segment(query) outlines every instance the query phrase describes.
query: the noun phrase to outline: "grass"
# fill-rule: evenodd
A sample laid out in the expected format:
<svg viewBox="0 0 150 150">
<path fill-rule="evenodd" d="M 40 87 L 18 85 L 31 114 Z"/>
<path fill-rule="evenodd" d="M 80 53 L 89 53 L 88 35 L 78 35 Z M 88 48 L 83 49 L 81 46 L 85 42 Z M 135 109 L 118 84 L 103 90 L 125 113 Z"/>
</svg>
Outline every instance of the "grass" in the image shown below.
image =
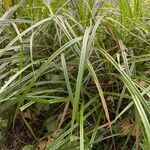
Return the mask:
<svg viewBox="0 0 150 150">
<path fill-rule="evenodd" d="M 34 1 L 24 0 L 4 0 L 0 5 L 0 73 L 0 149 L 29 150 L 35 149 L 44 150 L 99 150 L 103 149 L 108 150 L 128 150 L 133 149 L 137 150 L 141 149 L 146 150 L 150 149 L 150 89 L 150 39 L 149 16 L 150 0 L 125 0 L 111 1 L 89 0 L 67 0 L 69 1 L 62 0 L 58 1 L 54 0 L 38 0 Z"/>
</svg>

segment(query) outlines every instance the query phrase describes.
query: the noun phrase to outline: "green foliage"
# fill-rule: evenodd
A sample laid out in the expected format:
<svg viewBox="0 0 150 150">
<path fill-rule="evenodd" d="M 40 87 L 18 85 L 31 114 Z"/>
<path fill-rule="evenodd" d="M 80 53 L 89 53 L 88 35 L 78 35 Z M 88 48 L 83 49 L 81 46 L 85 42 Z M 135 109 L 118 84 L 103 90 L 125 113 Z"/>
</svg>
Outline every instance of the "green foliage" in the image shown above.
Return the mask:
<svg viewBox="0 0 150 150">
<path fill-rule="evenodd" d="M 150 146 L 150 83 L 150 37 L 149 16 L 150 1 L 134 0 L 119 0 L 115 2 L 95 0 L 49 0 L 24 0 L 18 1 L 16 0 L 10 1 L 1 2 L 0 17 L 0 85 L 0 139 L 1 143 L 0 148 L 3 149 L 13 145 L 10 149 L 21 149 L 28 150 L 38 147 L 48 150 L 67 150 L 117 149 L 118 147 L 122 149 L 148 149 Z M 10 138 L 14 142 L 16 136 L 20 143 L 21 147 L 15 147 L 15 143 L 8 144 Z M 16 132 L 20 129 L 20 125 L 25 128 L 20 134 Z M 11 131 L 15 131 L 18 135 L 14 136 Z M 26 136 L 25 132 L 29 133 Z"/>
</svg>

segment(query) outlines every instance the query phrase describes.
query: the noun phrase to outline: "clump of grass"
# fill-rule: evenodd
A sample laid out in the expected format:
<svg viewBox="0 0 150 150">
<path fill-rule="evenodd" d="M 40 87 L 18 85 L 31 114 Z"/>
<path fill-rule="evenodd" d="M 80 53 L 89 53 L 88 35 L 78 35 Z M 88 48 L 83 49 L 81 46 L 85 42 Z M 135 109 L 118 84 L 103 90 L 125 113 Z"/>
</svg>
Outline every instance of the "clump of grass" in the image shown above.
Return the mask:
<svg viewBox="0 0 150 150">
<path fill-rule="evenodd" d="M 53 0 L 51 1 L 40 0 L 34 1 L 23 0 L 19 2 L 16 0 L 5 0 L 2 5 L 0 23 L 0 80 L 1 84 L 0 93 L 0 128 L 4 132 L 0 131 L 1 149 L 5 149 L 9 138 L 14 138 L 11 143 L 14 149 L 20 149 L 24 146 L 24 148 L 54 150 L 59 149 L 79 149 L 83 150 L 88 149 L 137 149 L 149 149 L 150 145 L 150 112 L 150 104 L 149 100 L 150 96 L 150 70 L 149 66 L 150 62 L 150 55 L 149 50 L 150 46 L 149 31 L 149 1 L 133 0 L 129 1 L 125 0 L 112 1 L 112 2 L 94 0 L 66 1 L 62 0 L 58 1 Z M 30 138 L 32 140 L 18 140 L 20 133 L 16 139 L 11 133 L 18 129 L 17 119 L 25 129 L 21 132 L 28 132 L 28 137 L 24 137 L 24 139 Z M 14 147 L 14 142 L 18 142 L 20 146 Z"/>
</svg>

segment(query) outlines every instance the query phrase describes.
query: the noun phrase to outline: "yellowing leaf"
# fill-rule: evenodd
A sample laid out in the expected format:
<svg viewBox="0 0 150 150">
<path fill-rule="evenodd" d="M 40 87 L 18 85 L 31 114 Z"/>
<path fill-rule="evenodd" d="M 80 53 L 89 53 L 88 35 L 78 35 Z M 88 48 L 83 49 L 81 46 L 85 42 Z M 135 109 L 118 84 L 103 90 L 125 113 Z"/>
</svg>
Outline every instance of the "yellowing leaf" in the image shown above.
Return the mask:
<svg viewBox="0 0 150 150">
<path fill-rule="evenodd" d="M 3 7 L 4 7 L 6 11 L 8 11 L 12 5 L 12 1 L 10 0 L 3 0 Z"/>
</svg>

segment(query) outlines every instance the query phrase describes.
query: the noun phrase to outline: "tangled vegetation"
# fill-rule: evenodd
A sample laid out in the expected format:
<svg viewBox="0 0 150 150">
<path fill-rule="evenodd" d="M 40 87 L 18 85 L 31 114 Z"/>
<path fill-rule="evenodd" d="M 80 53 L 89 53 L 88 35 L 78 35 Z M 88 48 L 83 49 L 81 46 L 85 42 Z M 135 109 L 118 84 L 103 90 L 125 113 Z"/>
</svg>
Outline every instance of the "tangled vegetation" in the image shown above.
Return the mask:
<svg viewBox="0 0 150 150">
<path fill-rule="evenodd" d="M 35 150 L 129 150 L 150 150 L 150 9 L 150 0 L 120 0 L 116 1 L 92 0 L 4 0 L 1 4 L 0 15 L 0 93 L 0 149 L 5 150 Z"/>
</svg>

